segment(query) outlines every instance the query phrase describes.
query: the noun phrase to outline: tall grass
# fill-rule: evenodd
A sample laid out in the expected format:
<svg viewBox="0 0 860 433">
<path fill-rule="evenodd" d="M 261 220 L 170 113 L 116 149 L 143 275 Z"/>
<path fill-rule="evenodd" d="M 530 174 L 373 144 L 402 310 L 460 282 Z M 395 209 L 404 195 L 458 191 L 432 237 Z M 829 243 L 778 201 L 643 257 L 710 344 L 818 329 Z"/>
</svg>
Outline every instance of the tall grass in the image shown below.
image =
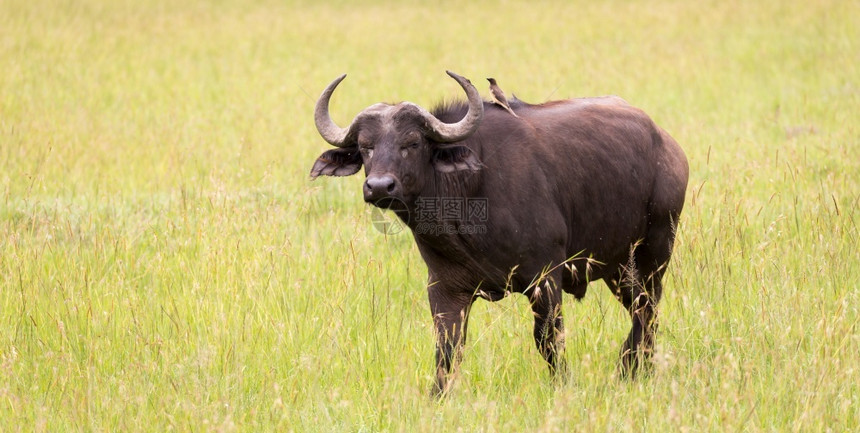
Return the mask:
<svg viewBox="0 0 860 433">
<path fill-rule="evenodd" d="M 0 431 L 458 431 L 824 431 L 851 431 L 860 428 L 860 263 L 857 245 L 860 198 L 860 31 L 856 1 L 589 2 L 330 2 L 174 2 L 9 0 L 0 7 Z M 425 290 L 426 270 L 408 234 L 385 236 L 375 231 L 360 197 L 360 177 L 309 181 L 307 173 L 315 157 L 327 147 L 311 125 L 312 104 L 324 85 L 342 72 L 350 73 L 333 100 L 332 115 L 343 125 L 362 108 L 379 101 L 409 100 L 426 106 L 461 94 L 444 69 L 467 75 L 477 84 L 494 75 L 506 90 L 528 101 L 612 93 L 646 110 L 683 145 L 691 163 L 691 182 L 663 302 L 654 375 L 630 383 L 615 378 L 617 353 L 631 322 L 603 284 L 593 284 L 582 303 L 566 297 L 567 359 L 574 368 L 567 384 L 553 387 L 531 339 L 531 316 L 524 297 L 475 304 L 465 359 L 450 398 L 438 404 L 425 396 L 432 379 L 432 328 Z"/>
</svg>

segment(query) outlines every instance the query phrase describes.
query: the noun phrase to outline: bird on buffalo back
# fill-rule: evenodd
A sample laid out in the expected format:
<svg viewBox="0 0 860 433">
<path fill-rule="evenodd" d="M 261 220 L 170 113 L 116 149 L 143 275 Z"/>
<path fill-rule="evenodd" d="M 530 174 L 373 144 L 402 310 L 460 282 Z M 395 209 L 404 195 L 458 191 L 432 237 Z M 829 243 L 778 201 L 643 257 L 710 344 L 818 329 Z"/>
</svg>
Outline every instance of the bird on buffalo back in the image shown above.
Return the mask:
<svg viewBox="0 0 860 433">
<path fill-rule="evenodd" d="M 506 110 L 515 117 L 519 117 L 511 108 L 504 93 L 500 88 L 494 78 L 486 78 L 490 83 L 490 91 L 493 102 Z"/>
</svg>

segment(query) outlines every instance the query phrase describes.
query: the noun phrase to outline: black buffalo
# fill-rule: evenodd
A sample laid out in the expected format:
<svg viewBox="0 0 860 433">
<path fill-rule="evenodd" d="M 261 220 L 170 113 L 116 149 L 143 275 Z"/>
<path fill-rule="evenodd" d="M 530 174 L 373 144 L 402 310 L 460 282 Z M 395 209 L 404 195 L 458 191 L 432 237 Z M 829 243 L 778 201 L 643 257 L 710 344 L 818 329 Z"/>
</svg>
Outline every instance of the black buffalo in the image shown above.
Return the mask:
<svg viewBox="0 0 860 433">
<path fill-rule="evenodd" d="M 444 104 L 431 113 L 412 103 L 375 104 L 362 111 L 347 128 L 338 127 L 327 113 L 331 94 L 345 76 L 338 77 L 324 90 L 315 107 L 315 124 L 323 139 L 338 148 L 324 152 L 314 163 L 310 177 L 352 175 L 365 166 L 364 200 L 394 211 L 410 229 L 429 271 L 428 294 L 437 337 L 435 394 L 446 392 L 450 373 L 462 354 L 470 307 L 478 297 L 496 301 L 513 291 L 529 296 L 535 319 L 534 340 L 553 377 L 566 370 L 561 352 L 563 348 L 562 290 L 581 299 L 589 282 L 602 279 L 632 317 L 632 328 L 621 350 L 621 374 L 632 376 L 653 351 L 657 306 L 662 294 L 662 279 L 672 252 L 676 225 L 684 203 L 689 166 L 681 147 L 642 111 L 615 97 L 572 99 L 533 105 L 514 99 L 509 103 L 519 118 L 484 100 L 469 80 L 448 71 L 465 91 L 469 101 Z"/>
</svg>

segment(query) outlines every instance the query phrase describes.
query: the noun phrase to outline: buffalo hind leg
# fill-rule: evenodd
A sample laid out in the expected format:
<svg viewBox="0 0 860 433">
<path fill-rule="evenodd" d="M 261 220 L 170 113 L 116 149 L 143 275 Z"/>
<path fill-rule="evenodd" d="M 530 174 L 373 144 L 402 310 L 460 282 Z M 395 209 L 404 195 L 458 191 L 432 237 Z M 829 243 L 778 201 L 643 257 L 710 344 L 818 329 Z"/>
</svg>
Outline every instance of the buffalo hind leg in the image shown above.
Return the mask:
<svg viewBox="0 0 860 433">
<path fill-rule="evenodd" d="M 658 323 L 657 318 L 657 306 L 662 295 L 662 279 L 665 269 L 665 262 L 658 266 L 648 266 L 654 263 L 650 255 L 640 249 L 641 244 L 636 250 L 627 266 L 624 266 L 615 278 L 605 280 L 614 294 L 631 316 L 632 324 L 631 330 L 621 349 L 620 372 L 623 377 L 634 378 L 641 369 L 648 366 L 653 350 Z M 648 265 L 643 267 L 640 263 Z"/>
<path fill-rule="evenodd" d="M 444 288 L 437 284 L 431 284 L 428 289 L 431 310 L 435 327 L 436 341 L 436 366 L 434 386 L 431 390 L 431 397 L 441 397 L 447 392 L 450 385 L 450 377 L 462 357 L 463 346 L 465 342 L 469 311 L 474 298 L 467 295 L 447 292 Z"/>
<path fill-rule="evenodd" d="M 562 290 L 555 281 L 560 282 L 563 274 L 559 271 L 552 274 L 536 284 L 533 288 L 526 292 L 530 299 L 531 305 L 535 320 L 533 333 L 536 345 L 540 353 L 548 364 L 550 373 L 554 380 L 567 377 L 567 366 L 563 357 L 564 345 L 564 330 L 562 314 Z"/>
</svg>

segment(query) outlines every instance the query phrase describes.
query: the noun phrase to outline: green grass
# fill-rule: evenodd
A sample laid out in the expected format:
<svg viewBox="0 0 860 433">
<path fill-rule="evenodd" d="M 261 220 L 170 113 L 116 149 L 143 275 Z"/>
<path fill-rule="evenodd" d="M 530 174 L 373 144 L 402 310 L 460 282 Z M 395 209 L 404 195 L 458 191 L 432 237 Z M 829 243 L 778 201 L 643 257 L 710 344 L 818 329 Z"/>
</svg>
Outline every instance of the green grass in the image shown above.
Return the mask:
<svg viewBox="0 0 860 433">
<path fill-rule="evenodd" d="M 860 430 L 860 256 L 858 252 L 860 193 L 860 5 L 849 1 L 486 2 L 334 2 L 330 5 L 272 2 L 10 1 L 0 5 L 0 431 L 819 431 Z M 593 284 L 583 302 L 565 301 L 570 381 L 554 387 L 531 339 L 531 315 L 524 297 L 475 304 L 465 360 L 450 398 L 438 404 L 426 397 L 432 378 L 433 335 L 425 288 L 426 269 L 408 234 L 385 237 L 374 230 L 360 196 L 360 178 L 308 180 L 314 158 L 328 147 L 312 127 L 312 105 L 324 86 L 341 73 L 350 73 L 333 99 L 332 116 L 343 125 L 372 102 L 408 100 L 427 106 L 462 94 L 445 69 L 465 75 L 482 88 L 483 77 L 496 76 L 505 89 L 528 101 L 615 93 L 647 111 L 683 145 L 691 164 L 690 186 L 663 302 L 654 375 L 631 383 L 615 378 L 617 355 L 630 321 L 603 284 Z"/>
</svg>

